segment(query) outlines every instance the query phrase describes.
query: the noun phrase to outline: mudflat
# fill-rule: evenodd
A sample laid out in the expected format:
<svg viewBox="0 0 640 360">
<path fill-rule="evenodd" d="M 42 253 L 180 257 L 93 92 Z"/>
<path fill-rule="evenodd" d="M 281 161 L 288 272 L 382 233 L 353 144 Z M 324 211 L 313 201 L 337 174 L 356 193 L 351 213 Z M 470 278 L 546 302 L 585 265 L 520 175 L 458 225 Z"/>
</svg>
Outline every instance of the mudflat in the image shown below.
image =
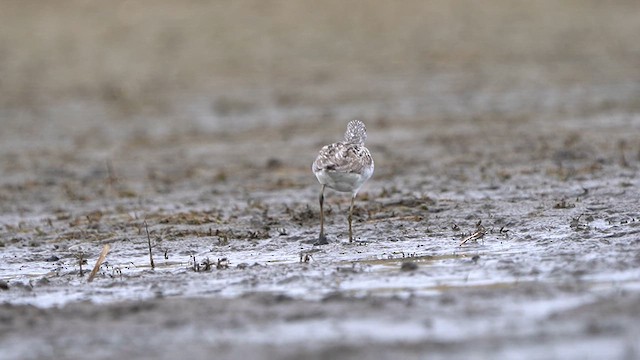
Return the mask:
<svg viewBox="0 0 640 360">
<path fill-rule="evenodd" d="M 640 6 L 637 2 L 471 1 L 341 2 L 245 1 L 241 2 L 157 1 L 141 2 L 23 1 L 0 4 L 0 359 L 147 358 L 460 358 L 631 359 L 640 357 L 640 179 L 640 42 Z M 329 245 L 314 246 L 319 230 L 319 186 L 310 168 L 322 145 L 340 140 L 349 119 L 364 120 L 376 170 L 356 199 L 353 227 L 357 242 L 347 243 L 348 194 L 325 191 L 325 229 Z M 111 248 L 91 283 L 87 279 L 105 244 Z"/>
</svg>

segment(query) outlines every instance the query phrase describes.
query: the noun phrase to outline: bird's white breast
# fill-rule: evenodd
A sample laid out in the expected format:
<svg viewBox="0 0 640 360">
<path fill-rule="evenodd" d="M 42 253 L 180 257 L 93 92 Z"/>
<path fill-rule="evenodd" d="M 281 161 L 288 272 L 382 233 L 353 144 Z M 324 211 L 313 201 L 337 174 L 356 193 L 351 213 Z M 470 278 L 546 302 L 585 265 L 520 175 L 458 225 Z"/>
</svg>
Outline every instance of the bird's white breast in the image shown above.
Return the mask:
<svg viewBox="0 0 640 360">
<path fill-rule="evenodd" d="M 316 171 L 315 174 L 320 184 L 325 185 L 337 191 L 356 193 L 365 182 L 370 178 L 373 173 L 373 167 L 367 169 L 363 174 L 355 173 L 346 173 L 323 170 Z"/>
</svg>

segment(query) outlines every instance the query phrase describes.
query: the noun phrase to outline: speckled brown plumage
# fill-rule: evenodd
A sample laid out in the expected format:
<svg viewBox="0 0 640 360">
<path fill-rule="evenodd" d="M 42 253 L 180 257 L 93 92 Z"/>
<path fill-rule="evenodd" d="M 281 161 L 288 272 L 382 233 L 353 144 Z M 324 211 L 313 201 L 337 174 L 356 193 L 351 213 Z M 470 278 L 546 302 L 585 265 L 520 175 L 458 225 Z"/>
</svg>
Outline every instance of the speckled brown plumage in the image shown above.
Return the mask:
<svg viewBox="0 0 640 360">
<path fill-rule="evenodd" d="M 320 151 L 318 156 L 312 165 L 312 170 L 322 186 L 320 195 L 321 229 L 318 244 L 323 244 L 327 243 L 324 233 L 323 220 L 323 212 L 324 188 L 328 187 L 341 192 L 351 192 L 352 196 L 349 217 L 349 240 L 352 241 L 352 216 L 354 199 L 362 185 L 372 176 L 374 169 L 374 161 L 369 151 L 364 145 L 367 135 L 364 123 L 358 120 L 352 120 L 347 127 L 344 141 L 339 142 L 324 146 Z"/>
</svg>

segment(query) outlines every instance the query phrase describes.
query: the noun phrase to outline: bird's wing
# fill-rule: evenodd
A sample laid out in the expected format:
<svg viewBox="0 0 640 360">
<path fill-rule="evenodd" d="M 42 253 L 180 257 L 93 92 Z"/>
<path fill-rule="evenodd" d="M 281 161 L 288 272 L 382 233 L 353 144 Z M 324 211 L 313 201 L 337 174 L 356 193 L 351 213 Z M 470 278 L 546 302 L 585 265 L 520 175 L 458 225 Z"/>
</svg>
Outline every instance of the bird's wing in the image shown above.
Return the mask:
<svg viewBox="0 0 640 360">
<path fill-rule="evenodd" d="M 372 163 L 371 157 L 367 149 L 362 146 L 354 144 L 340 142 L 324 146 L 320 151 L 318 156 L 313 164 L 313 172 L 321 170 L 345 173 L 361 173 L 365 167 Z"/>
</svg>

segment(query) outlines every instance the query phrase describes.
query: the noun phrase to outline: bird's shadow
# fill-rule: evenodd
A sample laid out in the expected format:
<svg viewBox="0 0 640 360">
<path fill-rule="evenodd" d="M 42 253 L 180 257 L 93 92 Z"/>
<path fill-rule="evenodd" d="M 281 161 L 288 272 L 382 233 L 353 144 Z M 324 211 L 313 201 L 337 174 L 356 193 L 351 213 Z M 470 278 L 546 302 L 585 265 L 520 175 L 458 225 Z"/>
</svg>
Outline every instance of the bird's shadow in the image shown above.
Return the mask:
<svg viewBox="0 0 640 360">
<path fill-rule="evenodd" d="M 371 241 L 367 240 L 353 240 L 352 242 L 335 240 L 337 241 L 329 241 L 329 238 L 325 235 L 316 239 L 315 239 L 303 241 L 304 243 L 313 245 L 314 246 L 321 246 L 330 244 L 336 242 L 340 243 L 345 246 L 358 246 L 367 245 L 371 243 Z"/>
</svg>

